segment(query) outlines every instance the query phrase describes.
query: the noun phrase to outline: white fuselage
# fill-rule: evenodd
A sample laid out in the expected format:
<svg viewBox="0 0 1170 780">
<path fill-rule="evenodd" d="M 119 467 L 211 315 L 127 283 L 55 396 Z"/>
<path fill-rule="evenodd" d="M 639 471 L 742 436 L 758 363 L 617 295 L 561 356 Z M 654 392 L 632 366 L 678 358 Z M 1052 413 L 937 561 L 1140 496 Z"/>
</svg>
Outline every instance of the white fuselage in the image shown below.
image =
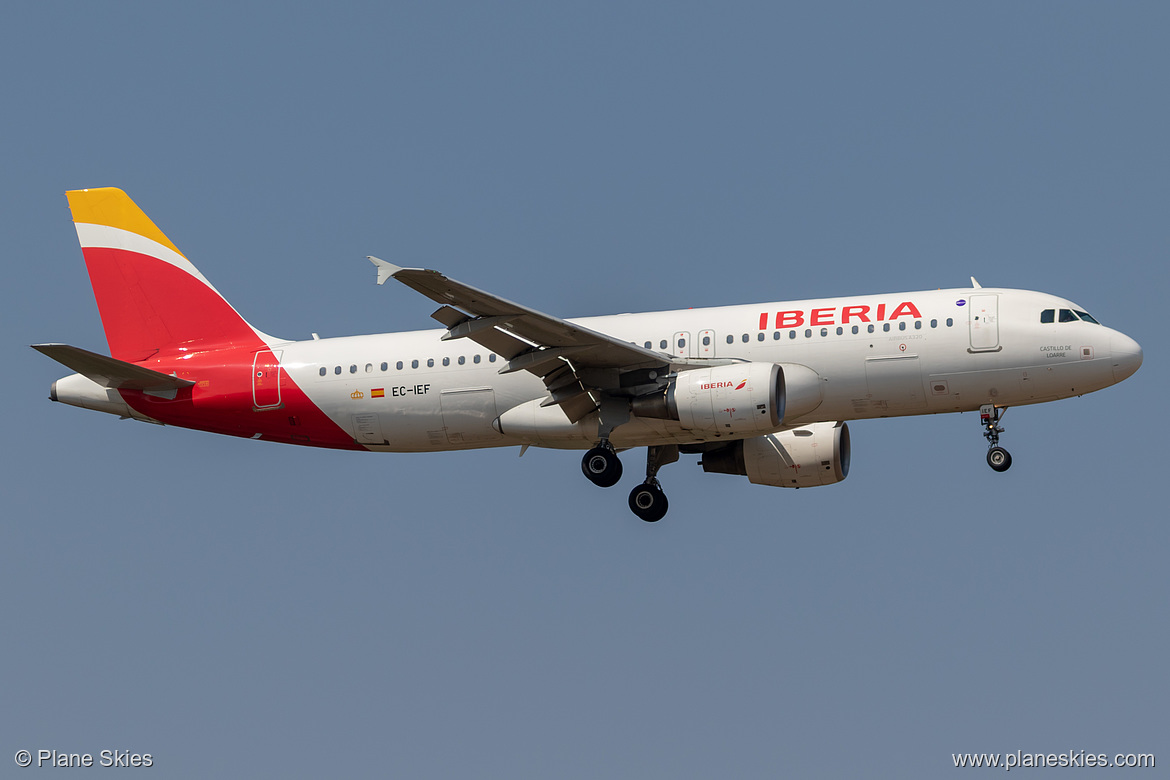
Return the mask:
<svg viewBox="0 0 1170 780">
<path fill-rule="evenodd" d="M 1077 305 L 1042 292 L 981 288 L 758 304 L 584 318 L 570 321 L 674 357 L 776 363 L 810 367 L 821 378 L 821 402 L 811 410 L 783 420 L 785 429 L 818 422 L 976 410 L 985 403 L 1003 407 L 1049 401 L 1099 390 L 1130 376 L 1141 362 L 1141 350 L 1133 340 L 1119 332 L 1085 320 L 1041 322 L 1042 310 L 1081 310 Z M 408 452 L 526 444 L 584 449 L 596 442 L 596 415 L 571 425 L 556 406 L 538 411 L 555 423 L 541 432 L 500 433 L 497 418 L 510 409 L 548 397 L 542 380 L 524 371 L 501 375 L 506 362 L 468 339 L 442 341 L 445 329 L 272 344 L 282 368 L 329 417 L 369 450 Z M 612 432 L 612 442 L 619 448 L 668 443 L 688 444 L 719 439 L 719 435 L 685 430 L 675 421 L 635 417 Z"/>
</svg>

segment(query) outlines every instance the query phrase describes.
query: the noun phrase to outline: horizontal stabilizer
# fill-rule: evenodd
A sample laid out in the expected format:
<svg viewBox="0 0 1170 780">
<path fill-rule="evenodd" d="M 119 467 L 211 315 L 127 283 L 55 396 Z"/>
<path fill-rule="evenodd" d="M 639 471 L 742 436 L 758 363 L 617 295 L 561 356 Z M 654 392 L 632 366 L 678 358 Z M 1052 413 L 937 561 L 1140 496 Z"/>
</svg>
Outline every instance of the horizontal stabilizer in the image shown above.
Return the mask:
<svg viewBox="0 0 1170 780">
<path fill-rule="evenodd" d="M 176 390 L 192 386 L 196 383 L 130 363 L 64 344 L 40 344 L 30 346 L 74 371 L 83 375 L 103 387 L 119 389 L 148 391 Z"/>
</svg>

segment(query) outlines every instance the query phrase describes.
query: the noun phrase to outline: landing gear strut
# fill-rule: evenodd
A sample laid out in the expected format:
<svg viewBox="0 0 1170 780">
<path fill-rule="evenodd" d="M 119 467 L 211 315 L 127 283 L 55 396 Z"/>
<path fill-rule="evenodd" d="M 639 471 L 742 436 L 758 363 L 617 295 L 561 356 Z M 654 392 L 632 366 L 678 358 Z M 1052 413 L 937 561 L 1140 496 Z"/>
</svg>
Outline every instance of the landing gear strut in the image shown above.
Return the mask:
<svg viewBox="0 0 1170 780">
<path fill-rule="evenodd" d="M 641 519 L 647 522 L 657 522 L 667 513 L 669 503 L 656 477 L 658 469 L 679 459 L 679 449 L 677 445 L 648 447 L 647 457 L 646 480 L 631 491 L 628 502 L 631 510 Z"/>
<path fill-rule="evenodd" d="M 630 417 L 629 403 L 627 399 L 608 397 L 603 397 L 598 408 L 598 444 L 586 452 L 582 460 L 582 471 L 589 480 L 600 487 L 611 487 L 619 481 L 622 475 L 622 465 L 609 439 L 613 430 L 628 421 Z"/>
<path fill-rule="evenodd" d="M 984 435 L 990 445 L 987 454 L 988 465 L 997 472 L 1003 472 L 1008 470 L 1013 462 L 1009 452 L 998 445 L 999 435 L 1005 431 L 998 423 L 1006 410 L 990 404 L 981 406 L 980 413 L 981 423 L 984 429 Z"/>
</svg>

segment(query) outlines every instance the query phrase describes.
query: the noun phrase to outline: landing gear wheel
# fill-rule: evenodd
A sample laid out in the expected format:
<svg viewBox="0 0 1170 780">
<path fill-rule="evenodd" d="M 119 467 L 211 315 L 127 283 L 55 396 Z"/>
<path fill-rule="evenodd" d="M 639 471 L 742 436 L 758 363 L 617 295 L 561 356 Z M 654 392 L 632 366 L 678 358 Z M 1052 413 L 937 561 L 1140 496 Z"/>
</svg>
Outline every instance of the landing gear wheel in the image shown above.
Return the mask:
<svg viewBox="0 0 1170 780">
<path fill-rule="evenodd" d="M 1000 434 L 1004 432 L 1003 428 L 998 425 L 1006 409 L 990 404 L 986 404 L 980 407 L 980 416 L 981 424 L 984 429 L 984 436 L 988 442 L 989 447 L 986 458 L 989 466 L 996 472 L 1004 472 L 1008 470 L 1012 463 L 1011 455 L 1003 448 L 998 446 Z"/>
<path fill-rule="evenodd" d="M 987 461 L 989 466 L 997 472 L 1004 472 L 1008 470 L 1012 464 L 1012 459 L 1010 454 L 1006 449 L 996 446 L 989 449 L 987 455 Z"/>
<path fill-rule="evenodd" d="M 582 471 L 589 480 L 600 487 L 611 487 L 619 481 L 622 475 L 622 465 L 617 455 L 612 449 L 604 447 L 596 447 L 586 452 L 582 460 Z"/>
<path fill-rule="evenodd" d="M 668 500 L 661 488 L 655 483 L 642 483 L 634 488 L 629 497 L 629 505 L 634 514 L 644 521 L 649 522 L 656 522 L 664 517 L 668 509 Z"/>
</svg>

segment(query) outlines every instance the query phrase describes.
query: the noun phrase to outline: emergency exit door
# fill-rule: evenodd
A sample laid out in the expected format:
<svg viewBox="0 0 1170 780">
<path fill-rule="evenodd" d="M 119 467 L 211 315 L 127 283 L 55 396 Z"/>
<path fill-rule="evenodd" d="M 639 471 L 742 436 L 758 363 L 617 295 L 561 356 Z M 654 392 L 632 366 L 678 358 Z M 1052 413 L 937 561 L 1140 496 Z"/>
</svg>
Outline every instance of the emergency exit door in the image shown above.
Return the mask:
<svg viewBox="0 0 1170 780">
<path fill-rule="evenodd" d="M 713 330 L 707 329 L 699 332 L 698 337 L 698 343 L 697 356 L 701 358 L 715 358 L 715 335 Z"/>
</svg>

